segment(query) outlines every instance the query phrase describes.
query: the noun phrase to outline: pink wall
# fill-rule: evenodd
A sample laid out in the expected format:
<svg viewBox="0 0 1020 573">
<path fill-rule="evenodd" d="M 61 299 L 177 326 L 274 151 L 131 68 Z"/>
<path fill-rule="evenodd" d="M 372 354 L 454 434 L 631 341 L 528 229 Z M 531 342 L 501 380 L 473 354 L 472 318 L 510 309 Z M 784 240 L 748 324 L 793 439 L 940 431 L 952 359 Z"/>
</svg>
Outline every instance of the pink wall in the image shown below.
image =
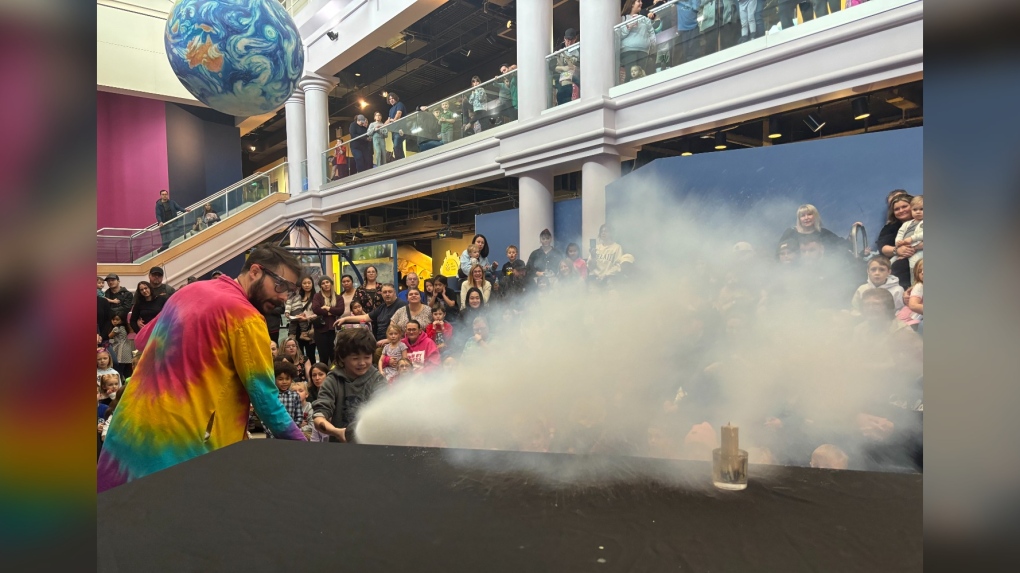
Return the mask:
<svg viewBox="0 0 1020 573">
<path fill-rule="evenodd" d="M 169 188 L 166 116 L 165 103 L 161 101 L 99 91 L 97 95 L 97 228 L 111 227 L 141 228 L 154 223 L 154 206 L 160 189 Z"/>
</svg>

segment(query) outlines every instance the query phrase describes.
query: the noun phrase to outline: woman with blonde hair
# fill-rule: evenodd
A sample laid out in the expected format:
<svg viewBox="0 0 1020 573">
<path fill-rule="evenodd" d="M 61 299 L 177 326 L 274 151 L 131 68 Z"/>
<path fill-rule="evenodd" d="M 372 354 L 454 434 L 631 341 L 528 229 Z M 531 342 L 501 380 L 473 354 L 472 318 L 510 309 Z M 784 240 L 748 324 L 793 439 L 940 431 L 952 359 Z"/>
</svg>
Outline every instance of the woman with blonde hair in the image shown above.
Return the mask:
<svg viewBox="0 0 1020 573">
<path fill-rule="evenodd" d="M 794 227 L 787 229 L 780 238 L 779 243 L 783 243 L 794 237 L 802 244 L 812 241 L 816 241 L 824 245 L 827 256 L 845 251 L 849 252 L 849 243 L 831 231 L 823 227 L 821 216 L 817 208 L 810 204 L 805 204 L 798 207 L 796 223 Z"/>
<path fill-rule="evenodd" d="M 468 291 L 472 288 L 477 288 L 480 292 L 484 303 L 488 302 L 491 292 L 492 285 L 489 281 L 485 279 L 483 267 L 479 264 L 475 264 L 471 267 L 467 278 L 462 285 L 461 290 L 461 299 L 460 304 L 462 309 L 466 308 L 467 304 L 466 298 Z"/>
</svg>

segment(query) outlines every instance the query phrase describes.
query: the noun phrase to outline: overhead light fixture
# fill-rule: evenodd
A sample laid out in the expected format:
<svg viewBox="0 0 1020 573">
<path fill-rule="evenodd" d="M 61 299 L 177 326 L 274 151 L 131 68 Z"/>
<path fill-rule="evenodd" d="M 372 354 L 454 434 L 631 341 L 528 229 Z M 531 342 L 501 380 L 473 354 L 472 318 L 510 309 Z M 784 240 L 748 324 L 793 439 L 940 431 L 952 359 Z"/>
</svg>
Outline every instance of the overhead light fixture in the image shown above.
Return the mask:
<svg viewBox="0 0 1020 573">
<path fill-rule="evenodd" d="M 250 152 L 255 152 L 257 148 L 256 145 L 252 144 L 248 146 Z"/>
<path fill-rule="evenodd" d="M 357 72 L 356 71 L 354 75 L 357 77 L 360 77 L 361 75 L 361 74 Z"/>
<path fill-rule="evenodd" d="M 470 57 L 471 53 L 471 49 L 466 49 L 461 48 L 458 52 L 466 57 Z"/>
<path fill-rule="evenodd" d="M 694 155 L 690 150 L 690 144 L 689 140 L 685 140 L 681 142 L 681 151 L 680 155 L 684 157 Z"/>
<path fill-rule="evenodd" d="M 851 103 L 854 117 L 855 120 L 862 120 L 870 116 L 869 104 L 867 96 L 864 96 L 853 99 Z"/>
<path fill-rule="evenodd" d="M 364 100 L 360 100 L 359 103 L 359 105 L 363 110 L 366 106 L 367 108 L 368 103 Z"/>
<path fill-rule="evenodd" d="M 767 137 L 770 139 L 777 139 L 782 136 L 780 123 L 779 118 L 774 116 L 770 116 L 767 120 Z"/>
<path fill-rule="evenodd" d="M 727 136 L 725 132 L 721 131 L 717 131 L 714 137 L 714 143 L 715 141 L 714 149 L 719 150 L 723 150 L 728 148 L 727 140 Z"/>
<path fill-rule="evenodd" d="M 388 98 L 389 94 L 388 91 L 385 90 L 381 92 L 382 97 L 387 98 Z"/>
<path fill-rule="evenodd" d="M 335 31 L 329 30 L 326 35 L 331 41 L 335 41 L 337 40 L 339 36 L 338 35 Z"/>
<path fill-rule="evenodd" d="M 812 132 L 816 133 L 820 130 L 825 126 L 826 122 L 820 120 L 815 114 L 811 113 L 804 120 L 804 122 L 809 128 Z"/>
<path fill-rule="evenodd" d="M 512 28 L 512 23 L 513 25 L 512 19 L 511 19 L 507 21 L 506 28 L 508 29 Z"/>
</svg>

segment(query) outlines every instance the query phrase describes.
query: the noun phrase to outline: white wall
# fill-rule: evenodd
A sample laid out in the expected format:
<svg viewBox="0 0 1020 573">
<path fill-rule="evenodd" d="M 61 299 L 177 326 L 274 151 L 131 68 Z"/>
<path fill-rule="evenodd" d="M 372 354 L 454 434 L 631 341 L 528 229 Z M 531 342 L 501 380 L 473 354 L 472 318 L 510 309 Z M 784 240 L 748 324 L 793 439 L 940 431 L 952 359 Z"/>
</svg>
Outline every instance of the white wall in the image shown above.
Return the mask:
<svg viewBox="0 0 1020 573">
<path fill-rule="evenodd" d="M 97 88 L 102 91 L 108 91 L 202 106 L 179 81 L 171 68 L 164 48 L 163 37 L 168 12 L 171 5 L 168 1 L 146 0 L 132 0 L 125 2 L 110 0 L 100 0 L 97 5 Z"/>
</svg>

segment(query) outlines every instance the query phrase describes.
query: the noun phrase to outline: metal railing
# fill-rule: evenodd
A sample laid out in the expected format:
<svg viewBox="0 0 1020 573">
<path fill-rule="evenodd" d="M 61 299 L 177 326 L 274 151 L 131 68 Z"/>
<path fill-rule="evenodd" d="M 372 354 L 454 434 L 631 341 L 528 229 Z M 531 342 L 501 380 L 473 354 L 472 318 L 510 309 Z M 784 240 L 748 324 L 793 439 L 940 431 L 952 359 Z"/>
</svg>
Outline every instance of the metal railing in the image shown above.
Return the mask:
<svg viewBox="0 0 1020 573">
<path fill-rule="evenodd" d="M 864 0 L 852 3 L 848 0 L 833 0 L 806 2 L 782 2 L 775 0 L 762 0 L 747 4 L 743 10 L 737 1 L 707 0 L 671 0 L 654 7 L 646 13 L 624 21 L 614 27 L 618 71 L 617 86 L 722 51 L 767 37 L 781 40 L 789 36 L 788 31 L 811 21 L 843 14 L 840 18 L 844 22 L 868 16 L 885 8 L 903 4 L 905 0 Z M 760 46 L 764 48 L 769 41 L 761 40 Z M 825 13 L 815 14 L 816 9 Z"/>
<path fill-rule="evenodd" d="M 430 105 L 419 108 L 390 123 L 376 123 L 369 117 L 368 133 L 339 143 L 324 152 L 319 162 L 324 172 L 324 181 L 334 181 L 356 173 L 404 159 L 407 154 L 420 153 L 516 120 L 518 112 L 513 100 L 516 89 L 516 69 L 447 97 Z"/>
<path fill-rule="evenodd" d="M 97 262 L 104 264 L 141 263 L 154 257 L 159 253 L 237 214 L 273 194 L 288 191 L 286 162 L 268 171 L 254 174 L 186 208 L 185 212 L 162 224 L 157 223 L 141 229 L 119 228 L 102 228 L 97 231 Z"/>
</svg>

